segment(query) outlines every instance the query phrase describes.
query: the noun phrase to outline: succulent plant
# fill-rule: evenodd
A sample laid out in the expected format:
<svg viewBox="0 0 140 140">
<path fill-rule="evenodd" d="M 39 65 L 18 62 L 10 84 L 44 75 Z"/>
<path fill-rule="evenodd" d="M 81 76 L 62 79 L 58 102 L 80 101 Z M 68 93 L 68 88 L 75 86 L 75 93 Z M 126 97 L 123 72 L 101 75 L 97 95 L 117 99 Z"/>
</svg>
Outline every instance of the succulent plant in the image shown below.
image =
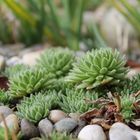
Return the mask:
<svg viewBox="0 0 140 140">
<path fill-rule="evenodd" d="M 132 96 L 131 96 L 128 94 L 124 95 L 121 97 L 121 113 L 125 121 L 127 122 L 133 119 L 134 113 L 134 108 L 133 103 L 137 102 L 136 101 L 136 98 Z"/>
<path fill-rule="evenodd" d="M 75 112 L 79 113 L 83 113 L 89 110 L 95 108 L 93 107 L 97 107 L 96 105 L 92 104 L 86 103 L 85 99 L 86 101 L 86 99 L 92 101 L 90 100 L 94 100 L 98 99 L 98 95 L 97 93 L 93 93 L 85 91 L 81 89 L 81 90 L 70 89 L 66 89 L 65 92 L 65 94 L 61 94 L 61 102 L 59 104 L 62 110 L 63 110 L 68 113 Z"/>
<path fill-rule="evenodd" d="M 42 69 L 37 69 L 34 68 L 30 69 L 26 69 L 25 71 L 21 71 L 18 75 L 16 75 L 11 79 L 9 81 L 9 90 L 11 97 L 15 98 L 19 98 L 35 92 L 37 92 L 44 89 L 45 88 L 46 88 L 52 85 L 54 81 L 54 75 L 49 73 L 47 74 L 46 75 L 46 71 Z"/>
<path fill-rule="evenodd" d="M 25 118 L 31 122 L 35 123 L 39 122 L 39 121 L 47 116 L 48 116 L 49 112 L 49 109 L 53 108 L 57 103 L 58 101 L 58 96 L 54 93 L 56 92 L 49 92 L 52 94 L 48 94 L 44 93 L 43 95 L 43 91 L 39 93 L 38 93 L 35 95 L 31 94 L 30 97 L 24 97 L 24 98 L 21 102 L 21 103 L 17 105 L 17 110 L 18 110 L 17 114 L 18 114 L 20 118 Z"/>
<path fill-rule="evenodd" d="M 91 52 L 87 52 L 85 56 L 81 59 L 75 63 L 73 68 L 70 72 L 66 79 L 66 81 L 73 83 L 77 85 L 77 88 L 82 88 L 91 89 L 101 85 L 112 84 L 110 85 L 117 84 L 121 81 L 124 80 L 126 74 L 128 70 L 128 68 L 124 67 L 126 62 L 126 61 L 123 55 L 122 57 L 119 52 L 117 50 L 113 51 L 109 48 L 102 48 L 98 50 L 92 50 Z"/>
<path fill-rule="evenodd" d="M 78 140 L 73 138 L 71 138 L 73 137 L 69 135 L 69 136 L 64 133 L 59 133 L 56 132 L 52 133 L 48 138 L 42 139 L 45 140 Z"/>
<path fill-rule="evenodd" d="M 22 64 L 17 64 L 6 68 L 4 74 L 5 75 L 9 78 L 11 79 L 12 77 L 20 73 L 21 72 L 26 70 L 29 69 L 29 66 Z"/>
<path fill-rule="evenodd" d="M 140 89 L 140 74 L 135 75 L 132 79 L 130 79 L 125 80 L 124 84 L 122 85 L 124 86 L 118 87 L 116 87 L 115 91 L 122 94 L 132 94 L 138 92 Z"/>
<path fill-rule="evenodd" d="M 6 104 L 10 101 L 10 97 L 8 93 L 9 92 L 7 92 L 2 89 L 0 89 L 0 102 L 4 104 Z"/>
<path fill-rule="evenodd" d="M 59 92 L 60 91 L 62 91 L 64 94 L 65 90 L 65 89 L 69 88 L 73 88 L 73 85 L 71 83 L 67 83 L 65 80 L 65 77 L 61 77 L 63 78 L 55 79 L 53 86 L 52 86 L 48 89 L 54 89 Z"/>
<path fill-rule="evenodd" d="M 48 48 L 40 57 L 38 60 L 37 66 L 40 67 L 46 68 L 46 71 L 49 72 L 50 72 L 56 75 L 56 77 L 61 77 L 66 75 L 72 67 L 72 63 L 74 62 L 74 53 L 71 51 L 67 49 L 61 48 Z"/>
</svg>

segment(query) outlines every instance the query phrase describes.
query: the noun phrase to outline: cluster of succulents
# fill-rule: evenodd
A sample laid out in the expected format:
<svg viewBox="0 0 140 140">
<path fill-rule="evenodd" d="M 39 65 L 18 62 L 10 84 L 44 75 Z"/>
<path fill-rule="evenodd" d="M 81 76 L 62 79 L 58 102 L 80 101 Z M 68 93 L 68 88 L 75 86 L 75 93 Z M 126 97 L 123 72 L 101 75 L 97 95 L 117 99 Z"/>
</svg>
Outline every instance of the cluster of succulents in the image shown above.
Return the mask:
<svg viewBox="0 0 140 140">
<path fill-rule="evenodd" d="M 125 58 L 121 56 L 119 52 L 117 50 L 113 51 L 110 49 L 100 49 L 98 50 L 92 50 L 91 52 L 87 52 L 85 56 L 81 59 L 75 63 L 74 62 L 74 67 L 69 74 L 67 78 L 67 81 L 73 83 L 79 88 L 93 89 L 94 88 L 103 85 L 109 84 L 114 85 L 112 84 L 117 84 L 123 80 L 125 79 L 126 74 L 128 70 L 125 66 L 126 62 Z"/>
<path fill-rule="evenodd" d="M 125 95 L 124 94 L 121 98 L 121 106 L 122 110 L 121 108 L 121 114 L 122 114 L 124 119 L 126 122 L 132 120 L 134 115 L 134 111 L 133 113 L 134 109 L 133 103 L 137 102 L 136 101 L 136 98 L 132 96 L 131 96 L 128 94 Z"/>
<path fill-rule="evenodd" d="M 54 81 L 54 77 L 53 74 L 47 73 L 46 72 L 46 71 L 42 69 L 31 68 L 20 72 L 19 74 L 14 76 L 13 78 L 9 80 L 9 89 L 11 97 L 15 98 L 19 98 L 35 92 L 38 92 L 39 91 L 52 85 Z"/>
<path fill-rule="evenodd" d="M 38 60 L 37 67 L 44 68 L 46 68 L 46 71 L 49 72 L 53 73 L 58 78 L 66 75 L 72 67 L 72 63 L 74 62 L 74 53 L 71 51 L 67 49 L 61 48 L 48 48 L 50 49 L 46 49 L 46 51 L 42 54 Z"/>
<path fill-rule="evenodd" d="M 22 64 L 17 64 L 6 68 L 4 74 L 6 76 L 10 79 L 12 79 L 14 76 L 20 74 L 18 73 L 22 73 L 20 72 L 28 69 L 29 69 L 29 66 Z"/>
<path fill-rule="evenodd" d="M 65 133 L 59 133 L 55 132 L 53 133 L 47 138 L 45 139 L 48 140 L 78 140 L 76 138 L 72 138 L 72 136 L 65 135 L 67 134 Z"/>
<path fill-rule="evenodd" d="M 92 50 L 91 52 L 87 52 L 82 58 L 76 59 L 73 52 L 67 49 L 55 48 L 49 48 L 43 53 L 42 53 L 35 66 L 31 67 L 21 64 L 20 64 L 7 68 L 4 73 L 9 79 L 8 85 L 9 87 L 6 91 L 2 89 L 0 91 L 0 101 L 4 104 L 9 104 L 15 107 L 16 112 L 20 119 L 24 118 L 33 123 L 37 124 L 41 120 L 45 118 L 49 115 L 50 110 L 55 109 L 60 109 L 66 113 L 79 113 L 81 114 L 96 108 L 98 111 L 103 105 L 95 103 L 101 97 L 106 100 L 110 100 L 106 93 L 115 89 L 115 92 L 119 93 L 121 100 L 121 108 L 120 112 L 126 122 L 130 121 L 135 117 L 135 112 L 134 103 L 139 99 L 130 95 L 139 91 L 140 83 L 140 74 L 131 79 L 127 79 L 126 76 L 128 69 L 125 65 L 126 61 L 125 59 L 117 50 L 113 51 L 109 48 L 105 48 L 97 50 Z M 55 133 L 46 138 L 40 138 L 40 140 L 56 140 L 54 139 L 63 140 L 75 140 L 71 137 L 63 134 Z M 11 100 L 16 100 L 18 104 L 12 104 Z"/>
<path fill-rule="evenodd" d="M 7 92 L 2 89 L 0 89 L 0 103 L 6 104 L 10 101 L 10 97 L 8 93 L 9 92 Z"/>
<path fill-rule="evenodd" d="M 38 93 L 37 92 L 34 96 L 32 93 L 30 97 L 24 97 L 24 98 L 21 102 L 21 103 L 17 105 L 17 109 L 18 111 L 17 113 L 20 118 L 25 118 L 31 122 L 36 123 L 40 121 L 42 119 L 48 116 L 49 112 L 49 110 L 57 104 L 58 100 L 57 95 L 56 96 L 55 92 L 51 92 L 51 94 L 47 94 L 42 92 Z"/>
<path fill-rule="evenodd" d="M 72 89 L 67 89 L 65 90 L 65 94 L 61 95 L 61 99 L 62 98 L 60 103 L 59 104 L 62 110 L 63 110 L 68 113 L 75 112 L 79 113 L 83 113 L 95 107 L 98 107 L 93 104 L 90 104 L 86 102 L 86 100 L 90 100 L 90 101 L 98 99 L 98 94 L 94 92 L 90 92 L 82 90 L 75 90 L 74 88 Z"/>
<path fill-rule="evenodd" d="M 120 94 L 125 94 L 123 95 L 128 94 L 132 94 L 138 92 L 140 90 L 139 86 L 140 88 L 140 74 L 138 74 L 136 75 L 130 79 L 126 79 L 124 82 L 123 86 L 119 87 L 116 87 L 116 91 L 122 93 Z"/>
</svg>

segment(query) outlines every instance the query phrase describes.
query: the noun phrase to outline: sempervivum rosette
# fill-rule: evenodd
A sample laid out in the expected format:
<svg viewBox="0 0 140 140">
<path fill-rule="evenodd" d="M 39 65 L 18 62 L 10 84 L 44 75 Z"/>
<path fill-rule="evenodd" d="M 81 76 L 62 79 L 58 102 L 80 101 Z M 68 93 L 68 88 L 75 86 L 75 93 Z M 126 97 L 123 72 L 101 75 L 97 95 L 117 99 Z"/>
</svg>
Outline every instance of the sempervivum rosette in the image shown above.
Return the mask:
<svg viewBox="0 0 140 140">
<path fill-rule="evenodd" d="M 22 71 L 17 75 L 13 76 L 12 79 L 9 80 L 9 90 L 11 97 L 15 98 L 19 98 L 35 92 L 37 92 L 43 89 L 48 87 L 49 89 L 49 86 L 53 85 L 54 79 L 53 80 L 54 76 L 54 75 L 49 73 L 45 73 L 47 72 L 43 69 L 37 69 L 33 68 L 31 69 L 27 69 L 23 71 Z"/>
<path fill-rule="evenodd" d="M 68 49 L 60 48 L 49 48 L 43 53 L 42 54 L 38 60 L 37 67 L 41 68 L 45 68 L 47 72 L 50 72 L 56 75 L 57 78 L 61 77 L 66 75 L 72 67 L 72 63 L 74 62 L 74 53 Z"/>
<path fill-rule="evenodd" d="M 45 92 L 41 91 L 40 93 L 36 93 L 34 96 L 32 93 L 30 97 L 24 97 L 24 98 L 21 102 L 21 103 L 17 105 L 17 110 L 18 110 L 17 114 L 18 114 L 20 118 L 25 118 L 31 122 L 35 123 L 39 122 L 39 121 L 47 116 L 48 116 L 49 112 L 50 109 L 56 106 L 57 103 L 59 99 L 56 93 L 57 92 L 52 91 L 48 91 L 47 95 Z"/>
<path fill-rule="evenodd" d="M 128 68 L 125 67 L 126 61 L 123 55 L 122 57 L 119 52 L 117 50 L 113 51 L 109 48 L 104 48 L 106 49 L 92 50 L 91 52 L 87 52 L 87 53 L 85 56 L 75 63 L 73 68 L 66 79 L 69 82 L 76 84 L 78 88 L 82 88 L 91 89 L 101 85 L 110 84 L 116 84 L 118 83 L 125 78 Z"/>
</svg>

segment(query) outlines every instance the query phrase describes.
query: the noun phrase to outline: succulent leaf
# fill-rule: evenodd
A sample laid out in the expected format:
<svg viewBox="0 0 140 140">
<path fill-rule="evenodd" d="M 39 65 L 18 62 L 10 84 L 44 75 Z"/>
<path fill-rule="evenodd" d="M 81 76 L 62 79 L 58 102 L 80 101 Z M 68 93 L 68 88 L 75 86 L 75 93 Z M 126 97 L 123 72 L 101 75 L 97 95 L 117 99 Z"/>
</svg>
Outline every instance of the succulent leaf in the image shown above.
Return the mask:
<svg viewBox="0 0 140 140">
<path fill-rule="evenodd" d="M 38 60 L 37 67 L 45 68 L 47 72 L 50 72 L 56 75 L 57 78 L 58 76 L 58 78 L 66 75 L 72 67 L 72 63 L 74 62 L 74 53 L 71 51 L 67 49 L 61 48 L 49 48 L 43 53 L 42 54 Z"/>
<path fill-rule="evenodd" d="M 97 50 L 92 50 L 91 52 L 87 52 L 87 54 L 81 59 L 75 63 L 73 69 L 69 71 L 71 72 L 69 74 L 66 78 L 66 81 L 76 84 L 78 87 L 79 88 L 84 88 L 91 89 L 97 87 L 101 85 L 110 84 L 116 84 L 123 80 L 124 80 L 125 77 L 127 72 L 128 72 L 128 68 L 124 67 L 126 62 L 125 58 L 121 56 L 119 52 L 117 50 L 113 51 L 109 48 L 104 48 Z"/>
</svg>

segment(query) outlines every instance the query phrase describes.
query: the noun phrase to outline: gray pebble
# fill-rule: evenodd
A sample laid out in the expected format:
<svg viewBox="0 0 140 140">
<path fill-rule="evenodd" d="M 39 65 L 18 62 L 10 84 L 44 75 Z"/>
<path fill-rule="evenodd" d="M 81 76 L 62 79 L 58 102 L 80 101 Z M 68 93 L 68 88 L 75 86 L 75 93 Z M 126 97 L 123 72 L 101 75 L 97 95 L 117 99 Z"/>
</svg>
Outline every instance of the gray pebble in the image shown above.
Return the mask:
<svg viewBox="0 0 140 140">
<path fill-rule="evenodd" d="M 11 114 L 13 114 L 13 112 L 9 107 L 5 106 L 0 106 L 0 113 L 4 115 L 4 117 L 6 117 Z M 1 117 L 0 119 L 0 123 L 2 121 Z"/>
<path fill-rule="evenodd" d="M 56 123 L 55 124 L 54 126 L 57 131 L 60 132 L 67 132 L 69 133 L 78 125 L 77 121 L 73 120 L 75 119 L 70 118 L 67 118 L 63 119 Z"/>
<path fill-rule="evenodd" d="M 138 135 L 138 133 L 130 128 L 126 125 L 122 123 L 118 122 L 114 124 L 113 124 L 110 129 L 109 132 L 109 136 L 110 140 L 140 140 L 140 136 L 139 139 L 138 139 L 136 135 L 137 133 Z"/>
<path fill-rule="evenodd" d="M 51 133 L 53 130 L 53 124 L 46 118 L 42 120 L 41 120 L 38 125 L 39 130 L 41 135 L 46 136 L 48 136 L 50 133 L 51 135 Z"/>
<path fill-rule="evenodd" d="M 36 126 L 32 123 L 25 119 L 22 119 L 21 122 L 21 133 L 23 134 L 24 138 L 28 139 L 31 138 L 39 136 L 39 131 Z"/>
</svg>

